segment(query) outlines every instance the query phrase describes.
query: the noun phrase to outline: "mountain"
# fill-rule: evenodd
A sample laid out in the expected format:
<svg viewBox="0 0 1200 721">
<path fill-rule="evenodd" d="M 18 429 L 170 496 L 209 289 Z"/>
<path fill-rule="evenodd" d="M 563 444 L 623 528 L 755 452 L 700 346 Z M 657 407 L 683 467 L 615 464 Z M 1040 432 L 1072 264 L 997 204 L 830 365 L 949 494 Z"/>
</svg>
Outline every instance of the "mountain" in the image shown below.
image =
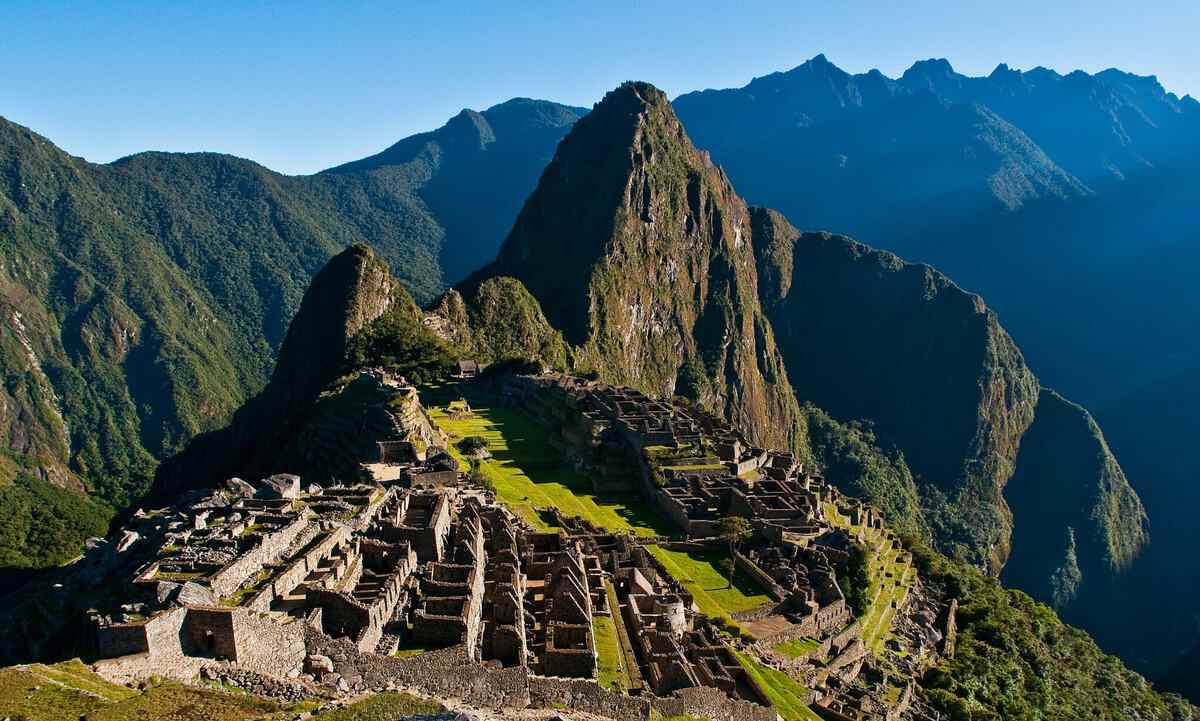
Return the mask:
<svg viewBox="0 0 1200 721">
<path fill-rule="evenodd" d="M 394 338 L 418 337 L 415 345 L 436 349 L 439 343 L 423 325 L 421 312 L 384 262 L 367 246 L 357 244 L 333 257 L 314 278 L 289 329 L 268 385 L 238 410 L 227 427 L 195 437 L 182 452 L 164 461 L 159 467 L 152 497 L 166 500 L 188 489 L 209 487 L 235 474 L 255 478 L 304 468 L 306 480 L 326 483 L 339 476 L 343 481 L 374 448 L 361 426 L 375 420 L 362 409 L 372 406 L 378 383 L 354 384 L 352 378 L 340 379 L 348 371 L 365 333 L 382 319 L 389 321 L 388 330 Z M 339 445 L 327 438 L 328 424 L 351 423 L 345 433 L 371 446 L 340 469 L 330 460 L 338 456 Z"/>
<path fill-rule="evenodd" d="M 1015 469 L 1004 494 L 1014 513 L 1013 551 L 1001 577 L 1006 583 L 1050 602 L 1071 621 L 1088 618 L 1088 613 L 1107 613 L 1111 606 L 1111 582 L 1116 574 L 1127 572 L 1148 541 L 1148 519 L 1139 494 L 1135 493 L 1101 431 L 1088 411 L 1051 390 L 1041 389 L 1034 422 L 1022 439 Z M 1064 549 L 1058 559 L 1049 549 Z M 1103 607 L 1092 611 L 1082 608 L 1090 605 Z"/>
<path fill-rule="evenodd" d="M 756 78 L 742 88 L 686 93 L 673 102 L 682 120 L 750 202 L 777 208 L 799 227 L 833 229 L 915 261 L 928 263 L 988 300 L 1041 383 L 1094 410 L 1100 423 L 1069 402 L 1039 390 L 1046 416 L 1035 421 L 1020 452 L 1069 477 L 1076 508 L 1028 516 L 1033 524 L 1053 520 L 1028 538 L 1036 562 L 1022 550 L 1021 514 L 1016 511 L 1013 557 L 1005 576 L 1047 601 L 1054 601 L 1047 572 L 1080 595 L 1062 610 L 1068 620 L 1085 625 L 1104 644 L 1148 671 L 1161 669 L 1200 638 L 1192 599 L 1200 565 L 1177 530 L 1191 524 L 1191 480 L 1200 473 L 1185 429 L 1196 425 L 1187 374 L 1200 363 L 1200 309 L 1192 278 L 1200 256 L 1200 227 L 1193 221 L 1200 195 L 1200 102 L 1167 92 L 1155 78 L 1114 70 L 1060 74 L 1042 67 L 1023 72 L 1001 65 L 987 77 L 966 77 L 944 60 L 919 61 L 897 79 L 877 72 L 850 75 L 819 56 L 789 71 Z M 1156 541 L 1130 568 L 1117 575 L 1095 569 L 1123 568 L 1146 526 L 1125 485 L 1145 493 L 1145 512 Z M 1007 493 L 1052 498 L 1057 490 L 1029 485 L 1020 457 Z M 1092 454 L 1056 457 L 1059 444 Z M 1111 510 L 1131 514 L 1117 527 L 1109 522 Z M 1171 590 L 1162 596 L 1143 592 L 1160 582 Z M 1112 604 L 1129 609 L 1129 617 L 1111 614 Z M 906 456 L 915 474 L 920 460 Z"/>
<path fill-rule="evenodd" d="M 486 279 L 506 275 L 519 280 L 539 303 L 549 321 L 574 348 L 575 367 L 595 371 L 610 382 L 636 386 L 661 395 L 684 395 L 725 414 L 762 443 L 803 450 L 803 423 L 769 325 L 758 301 L 750 213 L 723 172 L 692 144 L 663 93 L 646 83 L 627 83 L 606 95 L 564 138 L 493 262 L 462 285 L 466 295 Z"/>
<path fill-rule="evenodd" d="M 917 499 L 901 484 L 866 490 L 873 501 L 894 515 L 919 516 L 918 526 L 931 527 L 937 547 L 1011 577 L 1016 586 L 1048 601 L 1057 600 L 1049 590 L 1063 557 L 1047 549 L 1062 549 L 1067 534 L 1075 532 L 1089 590 L 1125 571 L 1147 541 L 1145 511 L 1088 412 L 1040 386 L 1019 349 L 981 298 L 966 292 L 931 267 L 907 263 L 890 253 L 874 250 L 849 238 L 823 233 L 801 233 L 777 212 L 755 208 L 755 239 L 770 239 L 757 247 L 761 296 L 797 395 L 842 420 L 869 419 L 878 444 L 898 447 L 913 476 Z M 1080 588 L 1057 598 L 1065 610 Z"/>
<path fill-rule="evenodd" d="M 1077 71 L 1064 76 L 1041 67 L 1024 73 L 1002 65 L 986 78 L 960 75 L 944 60 L 920 61 L 896 80 L 874 71 L 853 76 L 820 55 L 792 70 L 755 79 L 742 88 L 686 93 L 673 104 L 700 147 L 710 150 L 749 202 L 779 209 L 798 227 L 835 230 L 938 268 L 988 298 L 1047 382 L 1092 405 L 1107 403 L 1156 375 L 1178 369 L 1177 358 L 1198 353 L 1190 334 L 1176 334 L 1181 319 L 1194 326 L 1196 312 L 1179 313 L 1172 290 L 1184 284 L 1179 263 L 1197 242 L 1192 216 L 1200 174 L 1200 118 L 1196 100 L 1167 93 L 1155 79 L 1111 70 L 1091 75 Z M 1131 268 L 1168 279 L 1165 285 L 1130 283 Z M 1115 334 L 1112 327 L 1135 313 L 1140 318 Z M 1165 351 L 1154 355 L 1136 352 L 1148 345 Z"/>
<path fill-rule="evenodd" d="M 29 130 L 0 118 L 0 378 L 0 430 L 7 453 L 0 465 L 0 483 L 18 481 L 21 507 L 30 506 L 27 496 L 52 497 L 62 510 L 85 488 L 101 505 L 85 506 L 90 530 L 147 489 L 159 460 L 180 450 L 191 436 L 223 426 L 236 407 L 262 388 L 308 281 L 338 250 L 366 242 L 393 266 L 401 283 L 422 303 L 444 291 L 445 282 L 490 259 L 558 139 L 583 110 L 541 101 L 517 99 L 480 113 L 465 111 L 438 130 L 406 139 L 375 157 L 312 176 L 286 177 L 246 160 L 215 154 L 142 153 L 102 166 L 68 155 Z M 66 560 L 65 550 L 33 560 L 24 539 L 54 525 L 23 517 L 1 540 L 4 562 L 19 565 Z M 68 548 L 77 548 L 87 534 L 73 530 Z M 465 211 L 455 198 L 477 206 Z"/>
<path fill-rule="evenodd" d="M 480 112 L 465 109 L 438 130 L 407 137 L 379 154 L 324 171 L 322 177 L 365 175 L 384 185 L 409 185 L 443 232 L 439 238 L 441 278 L 448 284 L 456 283 L 494 257 L 497 248 L 563 135 L 588 109 L 518 97 Z M 429 296 L 414 291 L 418 302 L 428 302 Z M 409 270 L 399 265 L 396 272 L 404 279 Z"/>
</svg>

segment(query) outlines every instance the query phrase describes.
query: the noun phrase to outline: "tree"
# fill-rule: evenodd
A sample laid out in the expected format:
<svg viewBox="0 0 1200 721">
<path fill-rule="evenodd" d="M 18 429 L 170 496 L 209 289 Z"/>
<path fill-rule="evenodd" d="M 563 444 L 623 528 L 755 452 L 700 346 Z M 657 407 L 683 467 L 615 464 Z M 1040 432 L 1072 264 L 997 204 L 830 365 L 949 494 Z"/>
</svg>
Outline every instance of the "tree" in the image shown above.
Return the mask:
<svg viewBox="0 0 1200 721">
<path fill-rule="evenodd" d="M 716 525 L 717 534 L 729 544 L 729 563 L 728 572 L 729 588 L 733 585 L 734 555 L 737 544 L 749 538 L 752 533 L 752 529 L 750 523 L 746 518 L 738 516 L 730 516 L 720 519 Z"/>
</svg>

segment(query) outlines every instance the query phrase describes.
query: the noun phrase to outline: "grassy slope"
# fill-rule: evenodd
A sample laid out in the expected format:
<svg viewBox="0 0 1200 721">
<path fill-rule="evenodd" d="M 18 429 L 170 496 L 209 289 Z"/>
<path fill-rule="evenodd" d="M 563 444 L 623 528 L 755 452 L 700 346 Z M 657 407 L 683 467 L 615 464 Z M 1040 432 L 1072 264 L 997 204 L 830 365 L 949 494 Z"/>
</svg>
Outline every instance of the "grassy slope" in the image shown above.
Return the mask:
<svg viewBox="0 0 1200 721">
<path fill-rule="evenodd" d="M 736 574 L 734 586 L 729 587 L 728 580 L 715 565 L 725 554 L 714 552 L 676 551 L 653 545 L 648 549 L 688 591 L 692 593 L 702 612 L 713 617 L 726 616 L 756 608 L 771 601 L 770 597 L 750 579 L 741 574 Z"/>
<path fill-rule="evenodd" d="M 900 561 L 901 550 L 892 548 L 891 543 L 884 540 L 888 532 L 851 525 L 849 519 L 837 513 L 833 506 L 825 506 L 825 516 L 837 527 L 843 528 L 854 534 L 865 532 L 867 550 L 869 583 L 867 597 L 870 601 L 867 612 L 861 618 L 863 640 L 869 648 L 878 653 L 889 638 L 895 611 L 893 604 L 899 605 L 903 602 L 913 585 L 911 564 Z M 882 553 L 875 553 L 874 546 L 883 540 L 884 546 Z"/>
<path fill-rule="evenodd" d="M 765 666 L 747 654 L 735 651 L 734 652 L 741 664 L 764 691 L 785 721 L 818 721 L 819 717 L 803 701 L 808 690 L 787 674 Z"/>
<path fill-rule="evenodd" d="M 628 678 L 622 666 L 618 635 L 613 619 L 608 616 L 595 616 L 593 620 L 593 625 L 596 649 L 599 657 L 598 680 L 602 686 L 619 690 L 625 690 L 628 685 Z"/>
<path fill-rule="evenodd" d="M 492 457 L 481 464 L 483 472 L 494 483 L 499 499 L 536 527 L 547 528 L 547 522 L 538 511 L 555 507 L 568 515 L 576 515 L 607 529 L 649 536 L 672 532 L 670 525 L 647 504 L 638 497 L 615 499 L 594 495 L 588 478 L 566 465 L 560 453 L 546 442 L 546 431 L 524 412 L 514 408 L 474 406 L 470 417 L 451 419 L 445 404 L 428 406 L 431 417 L 450 437 L 451 452 L 465 469 L 469 468 L 468 460 L 457 447 L 457 441 L 469 436 L 480 436 L 488 440 L 488 450 Z"/>
</svg>

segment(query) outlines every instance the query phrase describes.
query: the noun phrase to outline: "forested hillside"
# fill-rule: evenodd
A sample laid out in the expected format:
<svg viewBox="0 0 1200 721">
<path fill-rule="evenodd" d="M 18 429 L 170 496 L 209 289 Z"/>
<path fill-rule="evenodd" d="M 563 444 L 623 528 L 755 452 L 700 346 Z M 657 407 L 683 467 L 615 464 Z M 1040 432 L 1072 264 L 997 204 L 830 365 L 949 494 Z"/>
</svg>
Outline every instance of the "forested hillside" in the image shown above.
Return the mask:
<svg viewBox="0 0 1200 721">
<path fill-rule="evenodd" d="M 0 119 L 0 401 L 0 434 L 11 454 L 2 465 L 0 485 L 21 478 L 21 488 L 77 506 L 88 522 L 64 530 L 71 550 L 103 526 L 103 519 L 147 490 L 158 460 L 176 451 L 195 434 L 221 426 L 240 403 L 263 386 L 307 282 L 334 253 L 354 243 L 368 243 L 391 263 L 404 286 L 422 303 L 443 291 L 447 278 L 465 273 L 463 254 L 442 249 L 475 246 L 507 229 L 562 133 L 583 110 L 538 101 L 514 100 L 481 113 L 466 110 L 441 129 L 407 139 L 377 156 L 315 176 L 286 177 L 248 161 L 224 155 L 145 153 L 100 166 L 69 155 L 26 128 Z M 43 516 L 17 519 L 0 538 L 8 565 L 64 561 L 66 550 L 28 556 L 31 540 L 51 532 Z M 478 213 L 461 213 L 446 203 L 449 191 L 491 199 Z M 58 489 L 85 490 L 100 504 L 66 499 Z"/>
</svg>

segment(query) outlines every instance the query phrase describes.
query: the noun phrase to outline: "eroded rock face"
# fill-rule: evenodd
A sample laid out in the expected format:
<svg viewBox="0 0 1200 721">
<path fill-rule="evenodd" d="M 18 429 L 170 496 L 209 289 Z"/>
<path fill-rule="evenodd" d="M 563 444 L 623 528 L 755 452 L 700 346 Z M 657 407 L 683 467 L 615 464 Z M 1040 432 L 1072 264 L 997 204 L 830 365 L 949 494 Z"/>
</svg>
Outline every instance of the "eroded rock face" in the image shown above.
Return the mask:
<svg viewBox="0 0 1200 721">
<path fill-rule="evenodd" d="M 539 302 L 548 319 L 575 348 L 575 367 L 599 372 L 606 381 L 634 386 L 658 395 L 684 394 L 724 414 L 762 443 L 803 450 L 803 424 L 768 322 L 759 306 L 750 214 L 722 171 L 693 146 L 662 92 L 645 83 L 628 83 L 609 93 L 563 140 L 494 262 L 462 286 L 467 296 L 485 279 L 508 275 L 519 280 Z"/>
</svg>

